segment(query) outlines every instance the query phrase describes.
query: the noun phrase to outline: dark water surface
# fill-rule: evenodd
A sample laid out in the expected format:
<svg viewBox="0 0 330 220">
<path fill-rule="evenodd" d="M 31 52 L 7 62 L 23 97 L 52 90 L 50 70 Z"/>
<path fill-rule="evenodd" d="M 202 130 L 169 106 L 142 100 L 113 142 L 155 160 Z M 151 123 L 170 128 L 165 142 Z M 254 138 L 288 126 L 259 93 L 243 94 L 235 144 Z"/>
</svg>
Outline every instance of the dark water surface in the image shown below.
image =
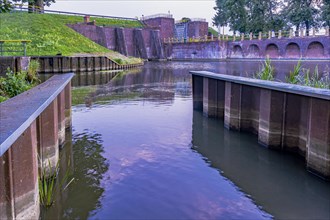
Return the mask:
<svg viewBox="0 0 330 220">
<path fill-rule="evenodd" d="M 81 87 L 73 88 L 73 98 L 75 105 L 72 110 L 73 120 L 72 134 L 68 134 L 68 144 L 61 150 L 63 167 L 67 167 L 66 158 L 70 158 L 75 180 L 56 200 L 55 205 L 43 214 L 43 219 L 215 219 L 330 219 L 330 184 L 308 173 L 305 168 L 304 160 L 295 156 L 267 149 L 257 144 L 257 137 L 249 134 L 229 131 L 223 128 L 223 121 L 203 117 L 201 112 L 192 111 L 191 80 L 188 70 L 211 70 L 221 72 L 231 69 L 231 74 L 245 70 L 258 69 L 258 65 L 231 63 L 197 63 L 148 63 L 143 68 L 109 77 L 109 81 L 102 83 L 90 83 L 99 86 L 86 86 L 86 80 Z M 100 79 L 105 73 L 97 73 L 89 76 Z M 80 78 L 86 76 L 76 76 L 74 84 L 78 87 Z M 99 81 L 94 79 L 87 81 L 92 82 Z"/>
</svg>

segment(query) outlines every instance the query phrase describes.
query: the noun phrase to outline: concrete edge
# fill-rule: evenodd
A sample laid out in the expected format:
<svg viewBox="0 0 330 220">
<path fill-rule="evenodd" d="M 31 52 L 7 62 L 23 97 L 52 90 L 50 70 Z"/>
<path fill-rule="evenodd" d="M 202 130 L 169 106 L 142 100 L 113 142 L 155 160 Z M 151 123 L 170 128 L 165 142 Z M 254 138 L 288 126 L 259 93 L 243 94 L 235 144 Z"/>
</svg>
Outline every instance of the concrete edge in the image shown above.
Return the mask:
<svg viewBox="0 0 330 220">
<path fill-rule="evenodd" d="M 31 89 L 8 100 L 0 104 L 0 129 L 1 133 L 0 138 L 0 156 L 2 156 L 17 139 L 31 124 L 48 106 L 58 95 L 62 91 L 63 91 L 66 85 L 71 82 L 71 80 L 75 73 L 68 73 L 66 74 L 55 75 L 45 82 Z M 5 105 L 7 109 L 15 105 L 13 104 L 27 97 L 26 101 L 21 102 L 19 105 L 22 108 L 18 111 L 24 111 L 24 105 L 30 102 L 28 95 L 29 93 L 37 91 L 42 88 L 42 89 L 50 87 L 52 95 L 47 97 L 43 100 L 41 105 L 31 114 L 26 117 L 20 122 L 20 126 L 13 128 L 7 128 L 6 125 L 11 118 L 4 117 L 4 113 L 2 111 Z M 58 81 L 62 84 L 51 87 L 51 84 Z M 33 97 L 34 99 L 38 99 L 40 97 Z M 4 132 L 9 129 L 11 131 Z M 13 110 L 16 110 L 15 106 Z"/>
<path fill-rule="evenodd" d="M 225 81 L 256 87 L 274 90 L 277 91 L 284 92 L 301 95 L 309 97 L 317 98 L 326 100 L 330 100 L 330 90 L 324 89 L 312 88 L 312 87 L 296 85 L 287 83 L 271 81 L 255 79 L 245 77 L 235 76 L 220 74 L 215 73 L 206 71 L 190 71 L 190 74 L 198 76 L 210 78 Z"/>
</svg>

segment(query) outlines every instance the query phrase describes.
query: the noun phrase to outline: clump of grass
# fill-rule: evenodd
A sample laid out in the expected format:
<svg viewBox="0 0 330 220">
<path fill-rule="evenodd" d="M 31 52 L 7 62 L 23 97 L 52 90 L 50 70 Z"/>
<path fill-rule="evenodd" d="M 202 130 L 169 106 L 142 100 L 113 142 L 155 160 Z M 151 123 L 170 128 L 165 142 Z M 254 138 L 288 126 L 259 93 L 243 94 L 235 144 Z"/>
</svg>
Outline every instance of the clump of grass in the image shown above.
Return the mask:
<svg viewBox="0 0 330 220">
<path fill-rule="evenodd" d="M 305 74 L 304 75 L 303 80 L 301 80 L 300 84 L 303 85 L 318 88 L 326 89 L 330 89 L 330 82 L 329 73 L 326 73 L 321 77 L 319 73 L 318 66 L 316 66 L 313 73 L 311 75 L 309 69 L 304 69 Z"/>
<path fill-rule="evenodd" d="M 40 67 L 40 65 L 39 61 L 35 60 L 31 60 L 28 67 L 27 74 L 27 79 L 30 83 L 34 84 L 36 83 L 40 83 L 40 80 L 38 76 L 38 71 Z"/>
<path fill-rule="evenodd" d="M 39 177 L 38 175 L 39 192 L 40 202 L 43 206 L 47 208 L 51 206 L 55 200 L 55 195 L 58 189 L 59 190 L 63 191 L 73 182 L 74 178 L 69 181 L 64 187 L 64 183 L 68 180 L 69 174 L 69 170 L 67 170 L 64 176 L 61 180 L 58 180 L 60 168 L 59 165 L 59 160 L 57 163 L 55 167 L 52 172 L 50 161 L 48 159 L 48 167 L 45 167 L 41 166 L 41 169 Z M 51 172 L 50 174 L 47 172 Z"/>
<path fill-rule="evenodd" d="M 124 64 L 125 64 L 124 60 L 123 60 L 120 58 L 114 58 L 113 60 L 117 63 L 121 65 Z"/>
<path fill-rule="evenodd" d="M 298 84 L 299 80 L 299 75 L 301 71 L 302 67 L 301 64 L 301 60 L 299 60 L 297 64 L 296 66 L 295 64 L 293 71 L 290 71 L 289 76 L 286 76 L 285 78 L 287 83 L 294 84 Z"/>
<path fill-rule="evenodd" d="M 274 79 L 274 68 L 271 63 L 271 61 L 269 57 L 267 57 L 265 61 L 262 65 L 262 66 L 261 70 L 254 75 L 254 78 L 258 79 L 265 80 L 273 81 Z"/>
</svg>

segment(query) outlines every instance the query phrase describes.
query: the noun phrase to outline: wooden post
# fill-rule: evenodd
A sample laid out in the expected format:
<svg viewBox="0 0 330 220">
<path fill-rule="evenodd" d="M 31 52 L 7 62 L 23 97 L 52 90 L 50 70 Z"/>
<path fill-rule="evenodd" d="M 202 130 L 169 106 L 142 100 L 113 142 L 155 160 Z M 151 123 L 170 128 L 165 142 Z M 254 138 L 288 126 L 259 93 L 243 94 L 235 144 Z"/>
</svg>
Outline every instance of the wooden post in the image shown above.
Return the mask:
<svg viewBox="0 0 330 220">
<path fill-rule="evenodd" d="M 293 36 L 293 31 L 294 30 L 290 29 L 289 36 L 289 38 L 292 38 Z"/>
<path fill-rule="evenodd" d="M 262 40 L 262 32 L 259 32 L 259 34 L 258 39 L 261 40 Z"/>
<path fill-rule="evenodd" d="M 270 30 L 268 33 L 268 39 L 271 39 L 271 34 L 272 34 Z"/>
<path fill-rule="evenodd" d="M 304 34 L 303 29 L 300 29 L 300 37 L 304 37 Z"/>
<path fill-rule="evenodd" d="M 282 31 L 280 29 L 279 32 L 278 39 L 281 39 L 282 37 Z"/>
<path fill-rule="evenodd" d="M 253 35 L 254 34 L 250 33 L 249 38 L 251 41 L 253 39 Z"/>
<path fill-rule="evenodd" d="M 244 33 L 242 33 L 241 37 L 241 41 L 245 40 L 244 39 Z"/>
</svg>

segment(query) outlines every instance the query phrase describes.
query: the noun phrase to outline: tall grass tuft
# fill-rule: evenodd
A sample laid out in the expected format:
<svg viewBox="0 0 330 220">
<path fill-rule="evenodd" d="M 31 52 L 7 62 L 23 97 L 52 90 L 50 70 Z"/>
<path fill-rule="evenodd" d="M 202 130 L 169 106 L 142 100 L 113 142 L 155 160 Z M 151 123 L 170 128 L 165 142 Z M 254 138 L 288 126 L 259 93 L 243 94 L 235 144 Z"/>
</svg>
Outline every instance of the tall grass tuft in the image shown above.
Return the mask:
<svg viewBox="0 0 330 220">
<path fill-rule="evenodd" d="M 258 79 L 265 80 L 273 81 L 274 79 L 274 68 L 271 63 L 271 61 L 269 57 L 267 57 L 265 61 L 262 65 L 262 66 L 261 70 L 254 75 L 254 78 Z"/>
<path fill-rule="evenodd" d="M 40 64 L 38 60 L 31 60 L 29 64 L 27 72 L 27 76 L 26 76 L 28 81 L 33 84 L 37 84 L 40 83 L 40 80 L 38 76 L 38 71 L 40 67 Z"/>
<path fill-rule="evenodd" d="M 60 170 L 59 164 L 59 160 L 57 163 L 54 169 L 52 171 L 50 162 L 48 159 L 48 167 L 43 167 L 43 165 L 41 166 L 41 170 L 39 176 L 38 175 L 39 193 L 40 201 L 41 205 L 42 205 L 47 208 L 51 206 L 55 200 L 55 195 L 58 190 L 64 191 L 73 181 L 74 179 L 73 177 L 64 187 L 64 182 L 65 184 L 68 179 L 70 174 L 69 170 L 66 171 L 62 179 L 60 180 L 58 179 Z M 50 175 L 47 171 L 51 172 Z M 39 163 L 42 164 L 42 162 Z"/>
<path fill-rule="evenodd" d="M 296 66 L 295 64 L 293 71 L 290 71 L 289 76 L 286 76 L 285 78 L 287 83 L 294 84 L 298 84 L 300 80 L 299 75 L 302 69 L 301 60 L 299 60 L 297 64 Z"/>
<path fill-rule="evenodd" d="M 321 77 L 319 73 L 318 66 L 316 66 L 313 73 L 311 74 L 309 69 L 304 69 L 305 74 L 303 79 L 301 83 L 300 84 L 307 86 L 313 87 L 315 88 L 330 89 L 330 82 L 329 73 L 326 73 Z"/>
</svg>

